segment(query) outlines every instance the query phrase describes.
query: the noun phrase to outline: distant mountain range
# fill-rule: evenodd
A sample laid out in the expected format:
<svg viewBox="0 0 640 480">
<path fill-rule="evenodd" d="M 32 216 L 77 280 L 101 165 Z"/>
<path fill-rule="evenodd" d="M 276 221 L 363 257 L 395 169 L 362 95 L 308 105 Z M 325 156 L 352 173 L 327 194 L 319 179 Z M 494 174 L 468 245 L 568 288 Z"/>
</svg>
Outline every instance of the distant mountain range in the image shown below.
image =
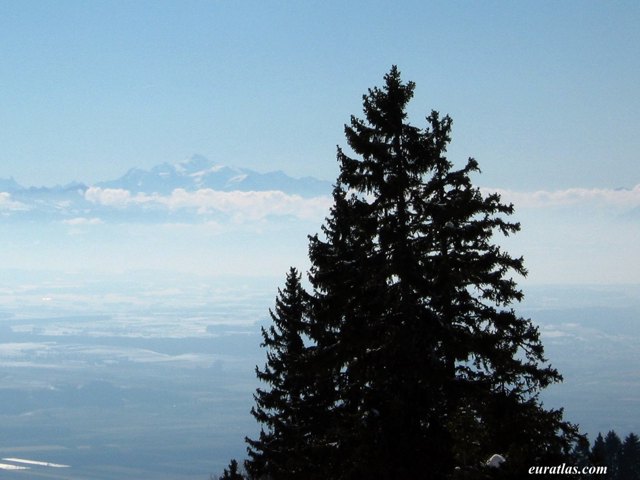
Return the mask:
<svg viewBox="0 0 640 480">
<path fill-rule="evenodd" d="M 248 169 L 230 167 L 215 163 L 200 155 L 195 155 L 188 160 L 175 164 L 164 163 L 156 166 L 149 170 L 131 169 L 123 176 L 115 180 L 97 183 L 96 186 L 104 188 L 120 188 L 128 190 L 133 193 L 154 193 L 167 194 L 178 188 L 190 191 L 206 188 L 221 191 L 262 191 L 275 190 L 290 194 L 296 194 L 307 197 L 312 196 L 325 195 L 330 192 L 330 183 L 312 177 L 296 178 L 291 177 L 280 171 L 261 173 Z"/>
<path fill-rule="evenodd" d="M 331 183 L 311 177 L 294 178 L 281 171 L 261 173 L 249 169 L 231 167 L 215 163 L 200 155 L 194 155 L 189 159 L 175 164 L 163 163 L 148 170 L 133 168 L 119 178 L 95 183 L 94 187 L 126 190 L 133 194 L 144 193 L 170 194 L 176 189 L 183 189 L 187 191 L 195 191 L 201 189 L 210 189 L 218 191 L 280 191 L 287 194 L 295 194 L 305 197 L 311 197 L 331 194 Z M 45 187 L 25 187 L 18 184 L 13 178 L 0 179 L 0 192 L 5 192 L 12 195 L 17 194 L 21 197 L 27 194 L 39 196 L 59 195 L 71 192 L 85 191 L 90 187 L 86 184 L 74 182 L 63 186 Z"/>
<path fill-rule="evenodd" d="M 178 188 L 191 191 L 207 188 L 220 191 L 265 191 L 276 190 L 284 193 L 312 197 L 331 194 L 331 183 L 311 177 L 293 178 L 281 171 L 262 173 L 244 168 L 230 167 L 213 162 L 200 155 L 194 155 L 189 159 L 175 164 L 163 163 L 148 170 L 133 168 L 119 178 L 96 183 L 95 187 L 127 190 L 132 193 L 149 193 L 168 194 Z M 60 186 L 48 187 L 25 187 L 17 183 L 13 178 L 0 179 L 0 191 L 9 193 L 58 194 L 70 191 L 86 190 L 89 186 L 85 184 L 75 182 Z"/>
<path fill-rule="evenodd" d="M 310 212 L 324 212 L 326 200 L 331 195 L 331 183 L 310 177 L 293 178 L 280 171 L 261 173 L 248 169 L 231 167 L 215 163 L 198 154 L 189 159 L 175 164 L 164 163 L 147 170 L 135 168 L 116 179 L 99 182 L 92 185 L 77 182 L 49 187 L 23 187 L 12 178 L 0 180 L 0 221 L 54 222 L 63 222 L 71 225 L 94 224 L 115 220 L 119 222 L 194 221 L 214 218 L 220 220 L 239 214 L 251 217 L 271 215 L 309 217 Z M 319 203 L 318 198 L 326 199 Z"/>
</svg>

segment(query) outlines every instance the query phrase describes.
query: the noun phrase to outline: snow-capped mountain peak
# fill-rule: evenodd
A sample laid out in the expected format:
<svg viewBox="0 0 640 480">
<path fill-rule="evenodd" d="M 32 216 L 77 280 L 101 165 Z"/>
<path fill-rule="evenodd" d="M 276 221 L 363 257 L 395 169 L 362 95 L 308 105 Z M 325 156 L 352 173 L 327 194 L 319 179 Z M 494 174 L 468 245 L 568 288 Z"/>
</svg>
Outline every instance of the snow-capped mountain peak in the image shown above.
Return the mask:
<svg viewBox="0 0 640 480">
<path fill-rule="evenodd" d="M 139 169 L 131 169 L 123 176 L 114 180 L 97 183 L 97 187 L 125 189 L 133 193 L 158 193 L 167 194 L 178 188 L 190 191 L 201 189 L 209 189 L 221 191 L 239 190 L 244 191 L 255 191 L 278 190 L 287 193 L 305 196 L 328 195 L 331 190 L 329 182 L 319 180 L 309 177 L 298 179 L 288 176 L 281 171 L 262 173 L 243 168 L 231 167 L 216 163 L 200 155 L 195 155 L 188 159 L 174 164 L 164 163 L 147 170 Z"/>
<path fill-rule="evenodd" d="M 216 164 L 205 157 L 201 155 L 196 154 L 187 159 L 177 163 L 173 165 L 176 172 L 183 174 L 188 175 L 207 170 L 216 167 Z"/>
</svg>

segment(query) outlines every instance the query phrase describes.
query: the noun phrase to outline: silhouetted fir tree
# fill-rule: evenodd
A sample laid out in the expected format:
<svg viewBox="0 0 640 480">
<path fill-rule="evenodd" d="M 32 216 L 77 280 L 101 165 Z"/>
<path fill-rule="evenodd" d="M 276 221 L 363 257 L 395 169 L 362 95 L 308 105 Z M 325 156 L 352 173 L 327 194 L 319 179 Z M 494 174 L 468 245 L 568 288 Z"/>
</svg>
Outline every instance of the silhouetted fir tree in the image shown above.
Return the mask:
<svg viewBox="0 0 640 480">
<path fill-rule="evenodd" d="M 575 465 L 581 467 L 593 465 L 592 460 L 590 445 L 587 437 L 583 436 L 578 439 L 575 444 L 573 448 L 572 453 L 573 461 Z"/>
<path fill-rule="evenodd" d="M 622 442 L 616 431 L 610 430 L 604 438 L 604 463 L 609 467 L 608 472 L 609 477 L 613 479 L 618 479 L 619 458 L 621 452 Z"/>
<path fill-rule="evenodd" d="M 291 268 L 287 275 L 284 290 L 278 290 L 275 308 L 270 314 L 273 323 L 268 329 L 262 328 L 263 345 L 267 350 L 267 362 L 262 370 L 256 367 L 256 376 L 269 387 L 265 389 L 258 388 L 254 396 L 256 404 L 250 412 L 264 426 L 257 440 L 247 438 L 249 459 L 245 464 L 253 478 L 305 478 L 302 472 L 308 465 L 310 434 L 308 427 L 309 423 L 314 420 L 311 409 L 306 407 L 307 400 L 314 397 L 308 393 L 312 384 L 307 378 L 307 347 L 304 340 L 306 335 L 306 313 L 308 301 L 307 295 L 300 283 L 300 276 L 295 268 Z"/>
<path fill-rule="evenodd" d="M 497 194 L 484 195 L 471 183 L 470 175 L 480 170 L 473 158 L 457 171 L 444 155 L 450 140 L 451 119 L 432 111 L 423 130 L 406 123 L 406 107 L 413 94 L 414 83 L 403 83 L 395 66 L 385 77 L 385 87 L 371 89 L 364 97 L 365 121 L 354 117 L 344 131 L 355 158 L 338 149 L 340 172 L 334 191 L 334 206 L 320 236 L 311 237 L 309 255 L 312 263 L 310 278 L 314 291 L 310 320 L 310 335 L 316 346 L 314 361 L 322 365 L 326 383 L 334 386 L 323 443 L 334 446 L 342 461 L 327 478 L 448 478 L 456 465 L 468 469 L 498 452 L 507 456 L 509 466 L 517 475 L 530 465 L 567 458 L 577 429 L 562 420 L 562 411 L 544 409 L 538 399 L 539 391 L 562 377 L 547 364 L 537 328 L 530 321 L 516 315 L 511 305 L 523 297 L 511 275 L 526 275 L 522 258 L 513 258 L 491 242 L 495 233 L 507 235 L 519 231 L 519 225 L 503 219 L 514 211 L 511 205 L 502 204 Z"/>
<path fill-rule="evenodd" d="M 590 460 L 591 464 L 599 466 L 602 465 L 606 465 L 606 458 L 607 456 L 604 439 L 600 431 L 597 436 L 591 449 Z"/>
<path fill-rule="evenodd" d="M 473 158 L 457 171 L 445 156 L 450 137 L 451 119 L 432 111 L 423 130 L 406 123 L 406 106 L 413 95 L 414 83 L 402 83 L 398 70 L 393 66 L 382 89 L 372 88 L 364 98 L 364 121 L 353 116 L 345 131 L 354 158 L 338 148 L 340 171 L 333 193 L 334 204 L 320 234 L 310 237 L 311 282 L 314 295 L 308 296 L 300 285 L 299 274 L 292 268 L 271 315 L 275 325 L 262 331 L 268 359 L 264 370 L 256 369 L 258 378 L 270 385 L 268 390 L 257 389 L 252 413 L 264 427 L 257 441 L 249 439 L 247 469 L 256 478 L 398 479 L 411 478 L 519 478 L 528 467 L 569 459 L 572 442 L 579 438 L 576 428 L 562 420 L 562 411 L 544 409 L 538 399 L 540 390 L 562 378 L 557 371 L 547 365 L 537 328 L 514 312 L 512 305 L 523 297 L 511 275 L 526 275 L 522 258 L 513 258 L 493 243 L 493 235 L 517 233 L 519 225 L 504 219 L 513 212 L 513 206 L 502 204 L 497 194 L 483 195 L 469 177 L 480 169 Z M 503 453 L 508 461 L 497 471 L 479 467 L 494 453 Z"/>
<path fill-rule="evenodd" d="M 640 480 L 640 438 L 634 433 L 630 433 L 623 442 L 615 431 L 610 430 L 604 438 L 601 433 L 599 433 L 592 447 L 589 459 L 591 465 L 601 466 L 605 464 L 608 468 L 606 477 L 599 475 L 593 475 L 587 478 L 597 478 L 601 477 L 613 480 Z"/>
<path fill-rule="evenodd" d="M 218 480 L 245 480 L 246 477 L 241 474 L 238 469 L 238 462 L 234 459 L 230 461 L 228 470 L 225 468 L 222 476 L 220 476 Z"/>
<path fill-rule="evenodd" d="M 640 439 L 635 433 L 630 433 L 625 439 L 621 446 L 620 453 L 618 459 L 618 467 L 617 472 L 619 480 L 640 480 Z"/>
<path fill-rule="evenodd" d="M 333 192 L 334 203 L 330 215 L 322 229 L 327 241 L 321 242 L 317 235 L 310 238 L 310 256 L 312 263 L 310 279 L 315 288 L 310 304 L 310 336 L 314 342 L 313 357 L 315 390 L 318 394 L 318 405 L 323 412 L 323 420 L 313 438 L 320 454 L 311 468 L 321 473 L 320 478 L 339 478 L 338 471 L 344 474 L 348 466 L 345 462 L 345 450 L 353 451 L 362 447 L 361 439 L 345 420 L 360 413 L 353 408 L 359 392 L 351 391 L 347 370 L 344 366 L 345 358 L 356 356 L 353 352 L 368 344 L 367 336 L 370 332 L 358 325 L 358 321 L 366 321 L 376 307 L 380 292 L 374 291 L 371 281 L 377 278 L 368 268 L 367 259 L 368 246 L 373 239 L 363 226 L 363 219 L 367 217 L 350 203 L 347 193 L 337 184 Z M 349 331 L 343 328 L 345 318 L 352 318 Z M 315 268 L 315 258 L 323 259 L 322 269 Z M 364 294 L 369 298 L 369 302 L 353 301 Z M 336 343 L 337 333 L 342 335 L 341 341 Z"/>
</svg>

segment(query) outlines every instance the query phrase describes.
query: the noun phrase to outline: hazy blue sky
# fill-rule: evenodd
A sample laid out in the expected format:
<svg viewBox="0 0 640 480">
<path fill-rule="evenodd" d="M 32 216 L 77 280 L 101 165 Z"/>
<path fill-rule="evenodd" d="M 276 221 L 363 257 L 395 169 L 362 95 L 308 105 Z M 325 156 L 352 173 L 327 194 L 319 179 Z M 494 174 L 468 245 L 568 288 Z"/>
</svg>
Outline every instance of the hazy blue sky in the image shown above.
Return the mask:
<svg viewBox="0 0 640 480">
<path fill-rule="evenodd" d="M 553 1 L 510 2 L 340 1 L 63 1 L 1 1 L 0 11 L 0 178 L 12 176 L 25 185 L 64 183 L 73 179 L 88 182 L 117 177 L 133 166 L 146 168 L 165 161 L 176 162 L 197 152 L 219 162 L 262 170 L 282 169 L 293 175 L 312 175 L 331 180 L 336 176 L 335 144 L 344 144 L 342 127 L 352 113 L 360 114 L 361 96 L 369 86 L 378 85 L 391 64 L 398 64 L 406 79 L 418 84 L 411 120 L 419 125 L 432 107 L 454 117 L 452 156 L 458 160 L 475 155 L 484 171 L 480 184 L 500 188 L 632 187 L 640 181 L 638 171 L 640 108 L 640 6 L 639 2 Z"/>
<path fill-rule="evenodd" d="M 395 64 L 418 85 L 409 118 L 419 126 L 432 108 L 453 116 L 454 128 L 450 158 L 460 163 L 474 155 L 484 172 L 476 180 L 481 187 L 501 190 L 506 201 L 513 201 L 524 231 L 506 243 L 514 255 L 524 254 L 532 281 L 542 283 L 640 283 L 640 170 L 638 166 L 640 111 L 640 2 L 634 1 L 397 2 L 176 0 L 172 1 L 0 1 L 0 179 L 12 176 L 22 185 L 51 185 L 76 180 L 88 183 L 119 177 L 131 167 L 149 168 L 164 162 L 175 163 L 198 153 L 220 163 L 266 171 L 280 169 L 294 176 L 310 175 L 332 181 L 336 176 L 335 147 L 344 144 L 343 126 L 351 114 L 360 115 L 362 95 Z M 0 263 L 6 268 L 111 270 L 171 268 L 187 271 L 281 275 L 290 265 L 305 266 L 307 234 L 318 231 L 324 214 L 309 216 L 304 202 L 290 196 L 282 200 L 294 209 L 292 224 L 246 213 L 248 207 L 264 213 L 262 196 L 248 205 L 245 195 L 231 195 L 227 200 L 232 223 L 219 225 L 204 219 L 193 225 L 119 223 L 91 212 L 61 221 L 20 225 L 0 222 Z M 25 208 L 7 193 L 0 192 L 0 213 L 10 217 Z M 119 197 L 130 200 L 126 208 L 134 208 L 138 200 L 122 190 Z M 153 200 L 171 210 L 172 196 Z M 192 203 L 209 197 L 193 194 Z"/>
</svg>

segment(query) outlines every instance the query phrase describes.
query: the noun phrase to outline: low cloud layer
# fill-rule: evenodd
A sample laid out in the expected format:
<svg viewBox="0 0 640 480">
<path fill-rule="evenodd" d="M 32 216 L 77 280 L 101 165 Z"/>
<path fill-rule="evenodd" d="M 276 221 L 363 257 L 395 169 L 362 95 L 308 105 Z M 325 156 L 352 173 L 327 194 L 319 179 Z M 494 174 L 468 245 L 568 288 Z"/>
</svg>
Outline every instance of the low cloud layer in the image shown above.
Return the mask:
<svg viewBox="0 0 640 480">
<path fill-rule="evenodd" d="M 219 212 L 252 220 L 262 219 L 271 216 L 293 216 L 304 220 L 321 219 L 328 213 L 331 202 L 330 196 L 304 198 L 298 195 L 286 194 L 280 191 L 218 191 L 210 189 L 202 189 L 192 192 L 181 189 L 176 189 L 169 195 L 149 194 L 141 193 L 133 195 L 128 190 L 91 187 L 85 192 L 85 199 L 92 203 L 104 206 L 119 208 L 136 207 L 154 207 L 161 206 L 173 211 L 184 209 L 191 209 L 200 214 Z"/>
<path fill-rule="evenodd" d="M 101 219 L 93 217 L 91 218 L 79 217 L 68 219 L 63 221 L 64 224 L 72 226 L 95 225 L 99 225 L 105 223 Z"/>
<path fill-rule="evenodd" d="M 3 244 L 0 260 L 5 269 L 32 270 L 40 269 L 118 272 L 147 269 L 200 274 L 233 275 L 278 275 L 292 265 L 304 268 L 308 263 L 307 235 L 318 232 L 333 203 L 330 196 L 305 197 L 280 191 L 232 191 L 175 189 L 170 193 L 134 193 L 124 188 L 94 187 L 78 192 L 46 192 L 0 193 L 0 216 L 4 219 Z M 517 221 L 523 225 L 518 235 L 496 238 L 508 252 L 525 257 L 529 271 L 528 281 L 539 283 L 639 283 L 640 257 L 637 253 L 637 240 L 640 230 L 640 184 L 630 189 L 580 188 L 531 191 L 483 188 L 483 194 L 499 193 L 505 202 L 515 203 Z M 45 302 L 53 308 L 59 301 L 73 301 L 51 292 L 36 292 L 30 298 L 31 305 Z M 25 304 L 25 298 L 0 290 L 0 301 Z M 111 306 L 121 299 L 103 299 Z"/>
<path fill-rule="evenodd" d="M 552 191 L 541 190 L 532 192 L 522 192 L 505 189 L 483 188 L 483 193 L 499 193 L 504 201 L 513 203 L 516 207 L 527 208 L 543 208 L 547 207 L 588 205 L 607 206 L 625 209 L 640 207 L 640 183 L 631 189 L 574 188 Z"/>
<path fill-rule="evenodd" d="M 22 211 L 30 209 L 28 206 L 20 202 L 13 200 L 10 194 L 6 192 L 0 192 L 0 211 Z"/>
<path fill-rule="evenodd" d="M 172 211 L 187 209 L 195 210 L 199 214 L 219 212 L 252 220 L 263 219 L 269 216 L 292 216 L 305 220 L 322 219 L 328 212 L 332 202 L 329 196 L 306 198 L 277 191 L 218 191 L 210 189 L 202 189 L 195 191 L 176 189 L 169 195 L 139 193 L 133 194 L 127 190 L 90 187 L 85 194 L 85 199 L 94 204 L 115 208 L 140 207 L 164 207 Z M 606 206 L 623 209 L 640 207 L 640 183 L 631 189 L 573 188 L 553 191 L 543 190 L 528 192 L 497 188 L 481 188 L 483 194 L 496 193 L 501 195 L 503 201 L 513 203 L 520 208 L 543 208 L 563 206 Z"/>
</svg>

